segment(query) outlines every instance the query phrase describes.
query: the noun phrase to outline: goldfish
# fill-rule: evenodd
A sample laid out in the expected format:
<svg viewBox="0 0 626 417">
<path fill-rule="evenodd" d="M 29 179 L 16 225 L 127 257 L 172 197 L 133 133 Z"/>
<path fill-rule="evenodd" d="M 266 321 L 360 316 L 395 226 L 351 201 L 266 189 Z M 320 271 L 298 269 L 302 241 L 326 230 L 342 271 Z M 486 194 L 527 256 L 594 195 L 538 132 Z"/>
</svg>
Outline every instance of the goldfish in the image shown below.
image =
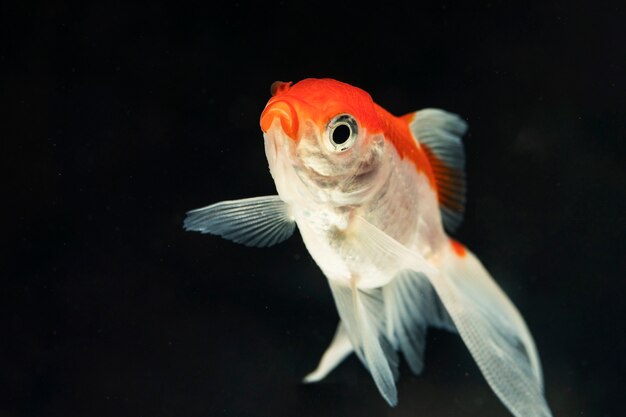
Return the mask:
<svg viewBox="0 0 626 417">
<path fill-rule="evenodd" d="M 349 355 L 354 352 L 368 370 L 380 394 L 393 407 L 398 402 L 396 385 L 400 353 L 413 374 L 419 375 L 423 369 L 426 331 L 430 326 L 459 334 L 490 387 L 512 414 L 518 417 L 552 416 L 543 393 L 543 374 L 535 343 L 522 316 L 475 255 L 462 244 L 449 236 L 463 220 L 466 193 L 465 158 L 461 139 L 468 127 L 459 116 L 440 109 L 428 108 L 397 117 L 375 103 L 366 91 L 333 79 L 305 79 L 296 83 L 277 82 L 272 85 L 272 96 L 259 117 L 269 169 L 278 194 L 221 202 L 187 212 L 184 229 L 216 235 L 248 246 L 269 247 L 290 238 L 297 226 L 306 248 L 327 279 L 340 319 L 334 335 L 315 370 L 303 378 L 306 383 L 321 381 Z"/>
</svg>

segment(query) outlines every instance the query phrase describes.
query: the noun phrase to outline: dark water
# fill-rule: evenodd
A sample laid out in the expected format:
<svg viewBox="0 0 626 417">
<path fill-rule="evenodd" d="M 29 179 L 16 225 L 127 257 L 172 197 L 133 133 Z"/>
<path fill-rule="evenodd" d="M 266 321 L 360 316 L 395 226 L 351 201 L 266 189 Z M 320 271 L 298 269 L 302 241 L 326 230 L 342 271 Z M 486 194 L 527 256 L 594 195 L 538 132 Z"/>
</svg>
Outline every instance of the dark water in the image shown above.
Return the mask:
<svg viewBox="0 0 626 417">
<path fill-rule="evenodd" d="M 321 384 L 305 387 L 299 380 L 314 367 L 333 334 L 337 317 L 326 282 L 297 236 L 272 249 L 251 249 L 212 237 L 182 231 L 184 211 L 221 200 L 274 193 L 257 122 L 273 81 L 329 76 L 366 88 L 380 104 L 398 115 L 425 107 L 440 107 L 461 114 L 471 126 L 466 142 L 469 188 L 467 216 L 456 237 L 475 251 L 524 314 L 536 340 L 544 366 L 547 399 L 556 416 L 620 416 L 626 384 L 625 277 L 626 144 L 625 6 L 559 2 L 518 8 L 502 1 L 462 8 L 450 4 L 382 3 L 375 7 L 264 2 L 253 8 L 240 3 L 175 5 L 156 2 L 141 6 L 41 2 L 2 7 L 2 83 L 4 168 L 4 241 L 0 312 L 0 416 L 507 416 L 507 412 L 487 386 L 459 338 L 440 331 L 429 332 L 424 375 L 415 378 L 403 366 L 397 408 L 389 409 L 360 363 L 352 356 Z"/>
</svg>

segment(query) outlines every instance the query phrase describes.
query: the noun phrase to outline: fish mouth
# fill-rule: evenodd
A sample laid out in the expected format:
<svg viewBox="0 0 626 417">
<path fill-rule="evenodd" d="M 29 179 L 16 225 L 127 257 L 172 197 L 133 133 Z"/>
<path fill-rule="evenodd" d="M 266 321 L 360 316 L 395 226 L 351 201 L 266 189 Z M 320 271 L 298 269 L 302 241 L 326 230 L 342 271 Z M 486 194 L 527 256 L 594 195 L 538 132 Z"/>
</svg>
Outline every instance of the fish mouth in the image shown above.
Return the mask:
<svg viewBox="0 0 626 417">
<path fill-rule="evenodd" d="M 299 128 L 299 122 L 297 113 L 295 108 L 289 101 L 281 99 L 271 99 L 268 103 L 261 115 L 260 122 L 262 131 L 266 133 L 272 128 L 275 120 L 280 120 L 280 125 L 285 134 L 294 141 L 297 141 L 297 136 Z"/>
</svg>

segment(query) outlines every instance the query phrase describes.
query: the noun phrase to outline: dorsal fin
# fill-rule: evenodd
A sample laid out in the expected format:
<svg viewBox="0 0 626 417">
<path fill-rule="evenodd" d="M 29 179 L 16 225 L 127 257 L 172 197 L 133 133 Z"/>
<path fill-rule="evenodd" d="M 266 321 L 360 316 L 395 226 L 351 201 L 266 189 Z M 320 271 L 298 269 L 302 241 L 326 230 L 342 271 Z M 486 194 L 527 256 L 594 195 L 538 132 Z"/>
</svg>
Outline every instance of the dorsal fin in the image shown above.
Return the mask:
<svg viewBox="0 0 626 417">
<path fill-rule="evenodd" d="M 429 159 L 435 180 L 439 204 L 444 225 L 448 231 L 454 231 L 462 222 L 465 206 L 466 181 L 465 176 L 465 158 L 461 138 L 467 129 L 466 123 L 458 116 L 439 109 L 426 109 L 415 112 L 409 126 L 412 134 L 419 143 Z"/>
</svg>

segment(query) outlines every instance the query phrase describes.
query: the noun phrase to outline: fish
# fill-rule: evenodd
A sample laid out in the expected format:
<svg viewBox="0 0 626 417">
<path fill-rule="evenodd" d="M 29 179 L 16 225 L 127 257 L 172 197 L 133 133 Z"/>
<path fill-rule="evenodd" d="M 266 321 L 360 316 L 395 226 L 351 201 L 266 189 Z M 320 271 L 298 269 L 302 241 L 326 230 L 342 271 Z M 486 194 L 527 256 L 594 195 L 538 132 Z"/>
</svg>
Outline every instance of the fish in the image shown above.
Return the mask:
<svg viewBox="0 0 626 417">
<path fill-rule="evenodd" d="M 329 78 L 308 78 L 295 83 L 278 81 L 271 85 L 271 96 L 260 117 L 265 153 L 278 195 L 223 201 L 188 212 L 184 222 L 185 230 L 211 234 L 252 247 L 269 247 L 289 239 L 297 227 L 308 251 L 326 277 L 340 318 L 334 336 L 315 370 L 304 377 L 305 384 L 320 381 L 354 352 L 369 372 L 382 397 L 392 407 L 398 403 L 397 386 L 400 353 L 413 374 L 418 375 L 423 371 L 426 334 L 429 326 L 459 334 L 489 386 L 515 417 L 552 416 L 544 394 L 542 369 L 535 343 L 521 314 L 478 259 L 466 246 L 449 236 L 463 221 L 466 197 L 465 157 L 462 140 L 468 124 L 458 115 L 432 107 L 396 117 L 379 105 L 363 89 Z"/>
</svg>

